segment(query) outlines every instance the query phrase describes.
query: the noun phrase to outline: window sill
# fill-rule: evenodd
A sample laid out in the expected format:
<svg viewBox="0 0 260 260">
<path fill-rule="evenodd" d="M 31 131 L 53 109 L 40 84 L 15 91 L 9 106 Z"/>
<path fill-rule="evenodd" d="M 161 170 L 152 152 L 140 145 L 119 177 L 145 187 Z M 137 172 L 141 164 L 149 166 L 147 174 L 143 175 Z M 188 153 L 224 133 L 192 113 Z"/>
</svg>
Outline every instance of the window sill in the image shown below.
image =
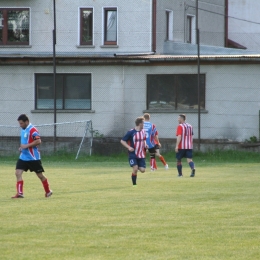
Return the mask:
<svg viewBox="0 0 260 260">
<path fill-rule="evenodd" d="M 174 113 L 178 114 L 185 113 L 189 113 L 193 114 L 191 113 L 197 114 L 198 112 L 198 110 L 194 109 L 193 110 L 183 109 L 172 110 L 171 108 L 171 110 L 167 109 L 159 109 L 161 110 L 155 109 L 150 109 L 146 110 L 143 110 L 143 113 Z M 201 108 L 200 113 L 205 114 L 209 113 L 208 112 L 208 110 L 202 109 Z"/>
<path fill-rule="evenodd" d="M 56 113 L 95 113 L 95 110 L 76 110 L 78 109 L 73 110 L 69 109 L 65 110 L 58 110 L 57 108 Z M 54 111 L 55 110 L 48 109 L 50 110 L 46 109 L 47 110 L 43 109 L 38 109 L 34 110 L 31 110 L 31 113 L 52 113 L 53 115 Z"/>
<path fill-rule="evenodd" d="M 78 45 L 75 47 L 80 48 L 95 48 L 95 45 Z"/>
<path fill-rule="evenodd" d="M 104 48 L 119 48 L 119 45 L 102 45 L 99 47 Z"/>
<path fill-rule="evenodd" d="M 0 48 L 30 48 L 33 46 L 31 45 L 0 45 Z"/>
</svg>

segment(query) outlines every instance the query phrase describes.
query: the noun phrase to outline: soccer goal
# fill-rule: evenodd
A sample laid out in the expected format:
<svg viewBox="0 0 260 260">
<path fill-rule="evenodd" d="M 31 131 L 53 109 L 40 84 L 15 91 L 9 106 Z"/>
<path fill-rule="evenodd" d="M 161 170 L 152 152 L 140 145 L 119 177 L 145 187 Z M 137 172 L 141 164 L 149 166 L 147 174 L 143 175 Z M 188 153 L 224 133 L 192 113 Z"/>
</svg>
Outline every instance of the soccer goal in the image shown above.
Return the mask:
<svg viewBox="0 0 260 260">
<path fill-rule="evenodd" d="M 46 124 L 34 125 L 38 130 L 40 134 L 42 143 L 39 147 L 41 154 L 54 154 L 59 152 L 74 153 L 76 154 L 75 160 L 76 158 L 77 160 L 80 154 L 85 155 L 91 156 L 92 152 L 93 133 L 92 120 L 87 120 L 81 121 L 66 122 Z M 0 125 L 0 140 L 1 142 L 0 155 L 11 155 L 15 153 L 18 149 L 20 142 L 20 127 L 16 126 Z"/>
</svg>

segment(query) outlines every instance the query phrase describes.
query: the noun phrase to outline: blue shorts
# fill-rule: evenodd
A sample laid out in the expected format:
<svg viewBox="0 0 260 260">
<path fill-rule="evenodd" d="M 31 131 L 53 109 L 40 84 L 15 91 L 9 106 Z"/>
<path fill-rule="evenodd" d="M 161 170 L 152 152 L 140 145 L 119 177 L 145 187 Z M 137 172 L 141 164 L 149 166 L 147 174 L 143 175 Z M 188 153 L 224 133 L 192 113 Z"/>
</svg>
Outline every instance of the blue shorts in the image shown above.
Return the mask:
<svg viewBox="0 0 260 260">
<path fill-rule="evenodd" d="M 132 167 L 136 165 L 139 167 L 146 168 L 146 165 L 145 158 L 129 158 L 129 163 L 131 168 Z"/>
<path fill-rule="evenodd" d="M 192 149 L 179 149 L 177 153 L 176 154 L 176 158 L 177 160 L 181 160 L 183 158 L 187 158 L 192 159 Z"/>
</svg>

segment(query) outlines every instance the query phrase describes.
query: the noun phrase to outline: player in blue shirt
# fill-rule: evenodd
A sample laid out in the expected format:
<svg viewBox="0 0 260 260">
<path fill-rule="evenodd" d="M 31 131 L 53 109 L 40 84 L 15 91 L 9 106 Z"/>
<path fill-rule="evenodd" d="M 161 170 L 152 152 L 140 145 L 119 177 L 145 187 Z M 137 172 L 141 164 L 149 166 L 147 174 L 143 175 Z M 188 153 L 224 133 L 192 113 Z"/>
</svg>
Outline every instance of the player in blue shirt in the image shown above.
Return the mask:
<svg viewBox="0 0 260 260">
<path fill-rule="evenodd" d="M 52 195 L 52 191 L 50 190 L 49 185 L 47 178 L 43 175 L 44 170 L 42 166 L 40 154 L 38 147 L 41 143 L 40 135 L 37 129 L 33 125 L 29 123 L 29 119 L 27 115 L 21 114 L 17 119 L 21 128 L 21 143 L 19 148 L 20 156 L 18 160 L 16 165 L 16 169 L 15 173 L 17 181 L 16 187 L 17 191 L 17 194 L 11 198 L 24 198 L 23 191 L 23 186 L 24 182 L 22 176 L 23 171 L 34 171 L 38 177 L 41 181 L 45 191 L 45 197 L 49 197 Z"/>
<path fill-rule="evenodd" d="M 168 165 L 165 160 L 163 156 L 160 154 L 159 149 L 161 146 L 160 142 L 159 141 L 158 132 L 155 125 L 150 122 L 150 114 L 146 113 L 144 115 L 145 122 L 144 120 L 144 129 L 146 133 L 146 141 L 147 143 L 150 156 L 150 163 L 151 171 L 153 171 L 157 169 L 156 161 L 155 156 L 158 156 L 160 160 L 163 164 L 166 170 L 168 170 Z"/>
<path fill-rule="evenodd" d="M 144 118 L 142 117 L 138 117 L 135 121 L 135 128 L 128 131 L 122 139 L 121 142 L 122 145 L 127 148 L 129 156 L 129 163 L 133 170 L 132 171 L 132 177 L 131 175 L 133 185 L 136 185 L 137 175 L 138 170 L 142 171 L 140 172 L 145 172 L 146 165 L 145 161 L 146 151 L 147 146 L 146 143 L 146 135 L 144 129 L 143 131 Z"/>
</svg>

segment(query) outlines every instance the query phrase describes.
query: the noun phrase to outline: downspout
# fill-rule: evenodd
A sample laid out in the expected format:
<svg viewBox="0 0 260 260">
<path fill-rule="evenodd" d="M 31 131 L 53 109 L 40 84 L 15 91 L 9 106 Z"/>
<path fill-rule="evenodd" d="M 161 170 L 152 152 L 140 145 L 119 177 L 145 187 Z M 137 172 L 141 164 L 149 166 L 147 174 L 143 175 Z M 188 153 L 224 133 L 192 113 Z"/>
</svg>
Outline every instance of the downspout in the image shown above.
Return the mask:
<svg viewBox="0 0 260 260">
<path fill-rule="evenodd" d="M 225 0 L 225 47 L 228 47 L 228 20 L 229 22 L 228 15 L 229 5 L 228 0 Z"/>
<path fill-rule="evenodd" d="M 152 52 L 156 53 L 156 20 L 157 6 L 157 2 L 158 1 L 154 0 L 152 2 Z"/>
</svg>

